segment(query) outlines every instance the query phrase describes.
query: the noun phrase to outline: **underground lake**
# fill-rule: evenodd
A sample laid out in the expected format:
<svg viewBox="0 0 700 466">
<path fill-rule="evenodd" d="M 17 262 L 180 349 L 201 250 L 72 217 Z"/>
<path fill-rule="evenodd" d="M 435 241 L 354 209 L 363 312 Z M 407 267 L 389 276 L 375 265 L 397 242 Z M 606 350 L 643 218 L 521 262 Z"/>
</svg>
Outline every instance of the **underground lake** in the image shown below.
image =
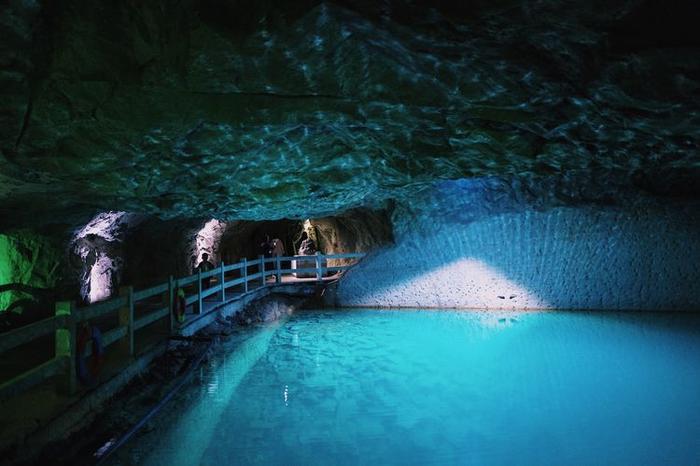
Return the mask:
<svg viewBox="0 0 700 466">
<path fill-rule="evenodd" d="M 573 464 L 696 464 L 700 459 L 697 440 L 700 433 L 700 364 L 700 318 L 666 314 L 599 312 L 491 312 L 440 310 L 352 310 L 305 310 L 275 324 L 246 329 L 222 345 L 149 428 L 133 438 L 105 463 L 110 465 L 333 464 L 514 464 Z"/>
</svg>

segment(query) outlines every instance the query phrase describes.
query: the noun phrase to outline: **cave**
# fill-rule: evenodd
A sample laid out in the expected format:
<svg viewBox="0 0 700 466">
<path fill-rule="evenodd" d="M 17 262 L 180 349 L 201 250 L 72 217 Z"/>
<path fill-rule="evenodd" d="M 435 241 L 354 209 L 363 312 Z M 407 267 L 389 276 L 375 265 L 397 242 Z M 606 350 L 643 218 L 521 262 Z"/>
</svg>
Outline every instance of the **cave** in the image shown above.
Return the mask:
<svg viewBox="0 0 700 466">
<path fill-rule="evenodd" d="M 240 464 L 696 464 L 700 408 L 700 12 L 694 3 L 645 0 L 580 1 L 318 0 L 205 0 L 146 2 L 11 0 L 0 7 L 0 385 L 0 458 L 8 464 Z"/>
</svg>

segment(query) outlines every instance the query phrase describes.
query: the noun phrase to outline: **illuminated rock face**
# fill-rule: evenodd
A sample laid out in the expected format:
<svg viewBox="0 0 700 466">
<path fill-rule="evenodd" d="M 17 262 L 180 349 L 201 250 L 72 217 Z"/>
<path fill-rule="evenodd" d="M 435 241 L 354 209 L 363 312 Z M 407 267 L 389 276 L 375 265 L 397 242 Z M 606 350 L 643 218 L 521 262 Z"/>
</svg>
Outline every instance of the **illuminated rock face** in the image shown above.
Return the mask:
<svg viewBox="0 0 700 466">
<path fill-rule="evenodd" d="M 532 182 L 542 176 L 558 177 L 551 197 L 576 199 L 580 186 L 635 185 L 649 191 L 697 193 L 700 63 L 693 7 L 638 1 L 572 2 L 387 0 L 228 2 L 213 0 L 144 4 L 135 9 L 119 2 L 73 0 L 64 2 L 10 2 L 1 15 L 0 82 L 0 227 L 61 222 L 83 225 L 95 212 L 119 210 L 171 218 L 265 219 L 318 217 L 391 199 L 405 199 L 434 180 L 497 175 Z"/>
<path fill-rule="evenodd" d="M 50 315 L 53 311 L 50 299 L 53 295 L 53 289 L 62 273 L 60 268 L 62 257 L 61 245 L 56 241 L 48 237 L 27 231 L 16 231 L 8 234 L 0 234 L 0 312 L 10 310 L 16 313 L 29 312 L 43 313 L 41 317 Z"/>
<path fill-rule="evenodd" d="M 118 294 L 120 286 L 131 285 L 138 289 L 167 281 L 170 275 L 183 276 L 190 274 L 202 252 L 208 252 L 218 259 L 218 241 L 224 224 L 215 220 L 205 221 L 195 220 L 164 221 L 139 215 L 122 212 L 104 212 L 95 216 L 84 226 L 75 232 L 70 243 L 69 262 L 72 267 L 73 281 L 80 285 L 80 300 L 87 302 L 96 302 Z"/>
<path fill-rule="evenodd" d="M 372 211 L 365 209 L 358 209 L 341 216 L 312 219 L 309 224 L 314 228 L 315 236 L 314 240 L 319 250 L 326 254 L 339 254 L 357 252 L 369 252 L 382 245 L 392 242 L 392 231 L 391 222 L 385 211 Z M 341 259 L 341 263 L 348 262 Z"/>
<path fill-rule="evenodd" d="M 648 200 L 618 207 L 600 206 L 560 207 L 539 211 L 520 204 L 518 199 L 505 193 L 496 199 L 487 182 L 445 182 L 408 208 L 398 208 L 395 217 L 397 236 L 395 245 L 378 250 L 367 258 L 341 281 L 337 293 L 337 304 L 355 306 L 462 307 L 482 309 L 513 308 L 698 310 L 700 291 L 700 207 L 696 204 L 659 204 Z"/>
<path fill-rule="evenodd" d="M 105 212 L 97 215 L 82 228 L 76 231 L 70 246 L 71 262 L 74 266 L 80 285 L 80 296 L 82 301 L 89 303 L 105 300 L 117 292 L 123 266 L 123 245 L 125 234 L 131 223 L 137 223 L 137 218 L 125 212 Z"/>
</svg>

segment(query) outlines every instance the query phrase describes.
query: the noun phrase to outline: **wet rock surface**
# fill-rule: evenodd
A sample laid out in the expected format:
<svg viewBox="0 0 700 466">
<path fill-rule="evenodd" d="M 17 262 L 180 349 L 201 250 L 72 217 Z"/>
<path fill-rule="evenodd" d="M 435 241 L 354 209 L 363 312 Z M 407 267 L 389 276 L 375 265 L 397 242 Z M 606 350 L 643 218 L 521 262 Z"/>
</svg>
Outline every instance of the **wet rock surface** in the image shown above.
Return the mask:
<svg viewBox="0 0 700 466">
<path fill-rule="evenodd" d="M 315 241 L 319 250 L 326 254 L 338 254 L 370 251 L 381 245 L 391 243 L 393 239 L 391 220 L 388 214 L 388 210 L 376 211 L 368 211 L 364 209 L 358 209 L 347 212 L 346 215 L 313 219 L 308 222 L 314 230 Z M 348 261 L 340 259 L 344 263 Z"/>
<path fill-rule="evenodd" d="M 252 303 L 242 311 L 234 315 L 234 321 L 240 325 L 246 326 L 258 323 L 266 323 L 275 321 L 290 315 L 297 309 L 303 305 L 306 299 L 302 298 L 288 296 L 272 295 L 261 299 Z"/>
<path fill-rule="evenodd" d="M 580 192 L 597 191 L 602 184 L 615 200 L 617 186 L 668 196 L 698 196 L 700 69 L 697 8 L 690 2 L 612 1 L 589 2 L 469 1 L 456 6 L 447 1 L 225 2 L 214 0 L 140 5 L 74 0 L 66 2 L 11 2 L 1 11 L 0 86 L 0 227 L 52 223 L 83 224 L 97 211 L 118 210 L 152 214 L 165 218 L 273 219 L 321 216 L 359 206 L 376 206 L 388 199 L 405 199 L 437 180 L 499 175 L 513 184 L 538 185 L 543 177 L 549 184 L 548 199 L 578 202 Z"/>
</svg>

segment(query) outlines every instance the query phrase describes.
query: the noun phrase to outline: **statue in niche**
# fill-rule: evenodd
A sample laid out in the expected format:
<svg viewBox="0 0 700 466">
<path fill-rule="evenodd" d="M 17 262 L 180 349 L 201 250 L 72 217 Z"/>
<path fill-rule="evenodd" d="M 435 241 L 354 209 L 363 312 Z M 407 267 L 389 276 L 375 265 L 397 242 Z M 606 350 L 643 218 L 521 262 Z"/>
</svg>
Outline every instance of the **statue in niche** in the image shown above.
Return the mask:
<svg viewBox="0 0 700 466">
<path fill-rule="evenodd" d="M 316 252 L 316 246 L 314 241 L 310 238 L 306 232 L 302 232 L 302 242 L 299 248 L 298 255 L 314 255 Z"/>
</svg>

